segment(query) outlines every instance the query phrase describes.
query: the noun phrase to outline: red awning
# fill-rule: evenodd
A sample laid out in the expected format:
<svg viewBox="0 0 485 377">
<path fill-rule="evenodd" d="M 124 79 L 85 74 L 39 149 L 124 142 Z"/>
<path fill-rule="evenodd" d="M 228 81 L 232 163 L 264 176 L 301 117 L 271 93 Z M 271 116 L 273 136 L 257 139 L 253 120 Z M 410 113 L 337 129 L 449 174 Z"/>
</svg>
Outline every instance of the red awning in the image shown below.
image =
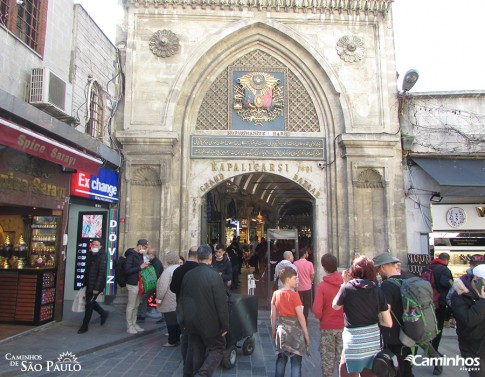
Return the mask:
<svg viewBox="0 0 485 377">
<path fill-rule="evenodd" d="M 73 148 L 10 121 L 0 118 L 0 144 L 2 144 L 20 151 L 69 168 L 82 170 L 95 175 L 97 174 L 102 163 L 102 160 L 96 158 L 81 152 Z"/>
</svg>

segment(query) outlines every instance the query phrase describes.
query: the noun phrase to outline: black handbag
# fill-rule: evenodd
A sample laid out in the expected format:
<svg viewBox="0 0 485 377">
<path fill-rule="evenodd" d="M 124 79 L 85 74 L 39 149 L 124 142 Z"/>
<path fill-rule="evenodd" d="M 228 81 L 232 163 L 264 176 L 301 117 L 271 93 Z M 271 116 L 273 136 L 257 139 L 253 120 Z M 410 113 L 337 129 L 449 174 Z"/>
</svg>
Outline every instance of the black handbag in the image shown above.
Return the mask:
<svg viewBox="0 0 485 377">
<path fill-rule="evenodd" d="M 379 377 L 395 377 L 398 372 L 398 361 L 396 355 L 387 349 L 383 349 L 383 350 L 377 353 L 374 358 L 373 363 L 372 369 L 373 373 Z"/>
</svg>

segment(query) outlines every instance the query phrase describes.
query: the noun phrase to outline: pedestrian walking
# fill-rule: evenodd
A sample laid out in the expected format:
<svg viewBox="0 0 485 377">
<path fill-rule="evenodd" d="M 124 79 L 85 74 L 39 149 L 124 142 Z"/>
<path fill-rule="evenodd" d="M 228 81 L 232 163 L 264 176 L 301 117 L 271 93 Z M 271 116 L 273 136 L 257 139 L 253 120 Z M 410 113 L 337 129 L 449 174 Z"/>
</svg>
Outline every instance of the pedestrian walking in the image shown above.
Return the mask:
<svg viewBox="0 0 485 377">
<path fill-rule="evenodd" d="M 155 249 L 150 246 L 147 251 L 146 259 L 144 256 L 144 261 L 153 266 L 156 272 L 157 279 L 160 277 L 164 269 L 162 263 L 157 256 L 157 253 Z M 152 290 L 151 292 L 144 292 L 140 300 L 140 304 L 138 308 L 137 321 L 141 322 L 145 321 L 146 316 L 149 308 L 148 307 L 150 296 L 155 296 L 155 294 Z"/>
<path fill-rule="evenodd" d="M 452 314 L 448 312 L 446 298 L 448 292 L 453 284 L 453 279 L 451 271 L 448 267 L 450 255 L 446 253 L 441 253 L 438 258 L 436 258 L 431 261 L 430 268 L 433 273 L 436 288 L 439 294 L 439 304 L 435 311 L 437 322 L 438 333 L 431 343 L 434 349 L 438 352 L 444 326 L 444 321 L 449 320 L 448 316 Z M 439 375 L 442 371 L 437 366 L 432 374 Z"/>
<path fill-rule="evenodd" d="M 326 274 L 316 289 L 315 300 L 313 304 L 312 311 L 317 319 L 320 321 L 320 344 L 319 348 L 321 359 L 322 377 L 333 377 L 335 366 L 339 363 L 342 352 L 342 336 L 344 325 L 343 309 L 335 310 L 332 307 L 332 302 L 343 283 L 342 275 L 337 270 L 337 258 L 328 252 L 321 257 L 321 264 Z"/>
<path fill-rule="evenodd" d="M 298 273 L 298 292 L 302 301 L 303 307 L 303 312 L 308 325 L 308 314 L 311 308 L 312 304 L 312 290 L 314 275 L 314 268 L 313 263 L 308 261 L 310 254 L 309 250 L 306 248 L 302 250 L 300 259 L 299 259 L 293 263 L 296 268 Z"/>
<path fill-rule="evenodd" d="M 469 376 L 472 377 L 485 377 L 485 270 L 485 264 L 477 265 L 472 271 L 472 274 L 466 274 L 454 282 L 454 292 L 451 298 L 452 309 L 456 320 L 459 349 L 463 358 L 479 359 L 479 366 L 475 365 L 471 366 L 466 364 Z"/>
<path fill-rule="evenodd" d="M 82 325 L 78 331 L 78 334 L 82 334 L 88 331 L 88 326 L 92 316 L 93 310 L 99 314 L 101 318 L 101 325 L 104 325 L 109 315 L 109 312 L 103 309 L 96 301 L 98 296 L 105 289 L 106 281 L 107 254 L 103 246 L 103 241 L 99 239 L 94 239 L 91 244 L 90 250 L 87 257 L 86 269 L 83 284 L 86 288 L 86 300 L 85 313 Z"/>
<path fill-rule="evenodd" d="M 351 267 L 341 274 L 344 282 L 333 301 L 332 307 L 336 310 L 344 308 L 343 350 L 339 370 L 339 377 L 359 377 L 373 377 L 372 366 L 374 357 L 381 349 L 381 342 L 379 324 L 386 327 L 392 327 L 392 320 L 388 304 L 382 291 L 376 285 L 376 274 L 373 262 L 367 256 L 361 256 L 354 259 Z"/>
<path fill-rule="evenodd" d="M 279 271 L 279 278 L 282 283 L 282 288 L 274 291 L 271 302 L 271 316 L 272 338 L 275 342 L 277 355 L 275 371 L 275 377 L 284 377 L 286 365 L 289 358 L 291 361 L 291 377 L 301 377 L 302 357 L 308 355 L 308 348 L 310 344 L 310 340 L 306 323 L 302 309 L 302 303 L 299 295 L 295 290 L 297 286 L 297 272 L 292 267 L 286 266 Z"/>
<path fill-rule="evenodd" d="M 136 334 L 145 330 L 137 324 L 137 312 L 141 297 L 139 294 L 139 275 L 141 270 L 149 265 L 149 264 L 143 261 L 143 253 L 149 246 L 147 239 L 140 239 L 135 248 L 131 248 L 125 251 L 125 256 L 126 260 L 125 264 L 126 286 L 128 293 L 128 300 L 126 310 L 126 314 L 127 332 L 131 334 Z"/>
<path fill-rule="evenodd" d="M 290 267 L 296 271 L 294 272 L 298 272 L 296 267 L 293 263 L 294 259 L 293 252 L 288 250 L 283 253 L 283 260 L 280 261 L 275 267 L 275 271 L 273 279 L 273 283 L 277 281 L 277 286 L 279 290 L 283 287 L 283 283 L 279 278 L 279 273 L 283 268 Z M 297 280 L 297 286 L 298 284 L 298 278 Z"/>
<path fill-rule="evenodd" d="M 157 310 L 158 311 L 163 314 L 166 322 L 168 333 L 168 341 L 162 346 L 167 347 L 174 347 L 180 344 L 180 328 L 177 319 L 176 308 L 177 306 L 175 293 L 170 290 L 170 284 L 175 270 L 180 267 L 179 263 L 180 259 L 178 253 L 171 251 L 166 254 L 165 260 L 168 266 L 164 270 L 157 282 L 156 294 Z"/>
<path fill-rule="evenodd" d="M 175 293 L 177 305 L 177 313 L 181 313 L 180 304 L 180 293 L 183 280 L 184 277 L 187 272 L 198 266 L 197 257 L 198 246 L 192 246 L 189 250 L 186 262 L 174 271 L 170 285 L 170 290 Z M 183 377 L 192 377 L 193 373 L 193 356 L 192 345 L 190 341 L 189 336 L 182 326 L 178 315 L 179 326 L 181 330 L 180 342 L 182 358 L 184 366 L 183 367 Z"/>
<path fill-rule="evenodd" d="M 219 243 L 215 246 L 214 258 L 212 260 L 211 264 L 214 270 L 219 273 L 227 289 L 231 287 L 233 275 L 232 270 L 232 265 L 230 260 L 226 252 L 225 253 L 225 248 L 223 244 Z"/>
<path fill-rule="evenodd" d="M 392 281 L 395 280 L 401 281 L 407 278 L 401 274 L 401 263 L 399 259 L 390 255 L 390 253 L 385 252 L 373 258 L 374 265 L 378 273 L 381 277 L 383 281 L 380 287 L 385 297 L 387 302 L 390 306 L 391 313 L 393 320 L 392 327 L 388 327 L 380 326 L 384 346 L 396 355 L 399 365 L 397 377 L 414 377 L 412 370 L 412 363 L 405 358 L 412 354 L 412 350 L 401 342 L 400 337 L 401 327 L 400 322 L 404 311 L 400 286 Z"/>
<path fill-rule="evenodd" d="M 183 278 L 180 299 L 181 319 L 182 327 L 189 335 L 193 350 L 193 366 L 194 376 L 212 376 L 222 360 L 226 344 L 226 337 L 229 327 L 229 312 L 226 287 L 220 275 L 211 267 L 212 259 L 212 251 L 209 245 L 202 245 L 197 250 L 199 266 L 187 272 Z"/>
</svg>

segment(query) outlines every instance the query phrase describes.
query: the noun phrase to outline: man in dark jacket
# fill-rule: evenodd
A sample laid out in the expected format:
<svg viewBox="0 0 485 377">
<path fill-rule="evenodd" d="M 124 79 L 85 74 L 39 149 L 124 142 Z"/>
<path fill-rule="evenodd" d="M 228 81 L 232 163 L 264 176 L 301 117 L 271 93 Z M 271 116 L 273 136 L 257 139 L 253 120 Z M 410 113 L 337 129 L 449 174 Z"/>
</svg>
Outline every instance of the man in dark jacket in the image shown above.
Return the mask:
<svg viewBox="0 0 485 377">
<path fill-rule="evenodd" d="M 446 253 L 441 253 L 438 258 L 432 260 L 430 267 L 433 272 L 436 288 L 439 294 L 439 307 L 434 309 L 435 311 L 437 322 L 438 333 L 431 343 L 436 351 L 438 350 L 447 313 L 447 309 L 446 296 L 453 283 L 453 279 L 451 271 L 447 266 L 450 259 L 450 255 Z M 433 374 L 439 374 L 437 370 Z"/>
<path fill-rule="evenodd" d="M 220 243 L 215 246 L 215 250 L 214 257 L 212 260 L 212 266 L 216 272 L 218 272 L 227 288 L 231 286 L 232 278 L 232 267 L 231 262 L 229 258 L 225 252 L 225 249 L 223 244 Z"/>
<path fill-rule="evenodd" d="M 86 271 L 84 277 L 84 285 L 86 288 L 86 302 L 85 313 L 82 325 L 78 331 L 78 335 L 88 331 L 88 326 L 94 309 L 101 317 L 101 325 L 104 325 L 109 314 L 109 312 L 104 310 L 97 302 L 96 300 L 99 294 L 105 289 L 106 281 L 107 254 L 103 247 L 103 242 L 98 239 L 92 240 L 90 251 L 88 255 L 86 266 Z"/>
<path fill-rule="evenodd" d="M 403 313 L 403 308 L 400 287 L 401 280 L 406 279 L 401 274 L 400 260 L 385 252 L 373 258 L 374 265 L 383 280 L 381 288 L 386 298 L 387 303 L 391 305 L 391 312 L 393 319 L 393 323 L 391 328 L 380 326 L 381 333 L 384 344 L 388 349 L 396 355 L 399 365 L 399 370 L 396 377 L 413 377 L 412 364 L 404 358 L 412 354 L 411 349 L 402 344 L 399 338 L 400 330 L 400 323 Z"/>
<path fill-rule="evenodd" d="M 198 246 L 193 246 L 189 249 L 187 261 L 173 272 L 172 280 L 170 284 L 170 290 L 175 293 L 178 307 L 180 304 L 180 295 L 183 279 L 187 272 L 198 266 L 197 255 Z M 193 357 L 192 346 L 189 341 L 189 337 L 182 327 L 180 323 L 179 323 L 182 333 L 180 339 L 182 358 L 184 363 L 183 374 L 184 377 L 191 377 L 193 373 L 192 361 Z"/>
<path fill-rule="evenodd" d="M 229 313 L 226 290 L 223 282 L 218 273 L 211 268 L 212 256 L 212 251 L 209 245 L 202 245 L 197 250 L 199 266 L 186 273 L 183 279 L 180 297 L 180 307 L 182 328 L 189 334 L 193 349 L 193 369 L 196 376 L 212 376 L 222 359 L 226 345 L 226 336 L 229 326 Z"/>
<path fill-rule="evenodd" d="M 233 240 L 232 244 L 225 250 L 231 262 L 232 274 L 231 289 L 237 289 L 239 285 L 239 276 L 241 265 L 243 260 L 242 255 L 242 250 L 239 249 L 237 240 Z"/>
<path fill-rule="evenodd" d="M 134 334 L 145 330 L 136 324 L 138 307 L 140 303 L 140 298 L 138 285 L 139 283 L 139 274 L 141 269 L 145 268 L 150 264 L 143 262 L 143 253 L 149 246 L 147 239 L 140 239 L 138 242 L 136 247 L 126 250 L 125 255 L 126 260 L 125 264 L 126 286 L 128 293 L 128 301 L 126 311 L 127 333 Z"/>
<path fill-rule="evenodd" d="M 453 285 L 455 291 L 451 298 L 453 313 L 457 323 L 457 330 L 459 349 L 463 358 L 480 358 L 478 365 L 474 365 L 468 372 L 470 377 L 483 377 L 485 374 L 485 288 L 485 265 L 482 264 L 474 268 L 471 274 L 467 274 L 456 280 Z M 478 370 L 472 370 L 478 368 Z"/>
</svg>

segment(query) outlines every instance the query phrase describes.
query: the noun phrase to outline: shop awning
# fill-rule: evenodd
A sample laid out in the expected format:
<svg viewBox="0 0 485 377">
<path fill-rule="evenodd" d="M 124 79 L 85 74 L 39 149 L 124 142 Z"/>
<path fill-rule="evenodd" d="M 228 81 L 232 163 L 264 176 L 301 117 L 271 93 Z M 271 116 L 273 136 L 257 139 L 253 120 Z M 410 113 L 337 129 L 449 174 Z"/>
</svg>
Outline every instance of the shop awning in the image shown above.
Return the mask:
<svg viewBox="0 0 485 377">
<path fill-rule="evenodd" d="M 75 149 L 15 123 L 2 118 L 0 118 L 0 144 L 43 159 L 68 168 L 85 171 L 91 174 L 97 174 L 102 163 L 102 160 L 89 155 Z"/>
<path fill-rule="evenodd" d="M 485 197 L 485 160 L 472 159 L 450 159 L 442 158 L 438 159 L 432 158 L 413 158 L 411 159 L 436 181 L 441 185 L 440 192 L 442 196 L 461 196 L 476 197 L 481 196 Z"/>
</svg>

